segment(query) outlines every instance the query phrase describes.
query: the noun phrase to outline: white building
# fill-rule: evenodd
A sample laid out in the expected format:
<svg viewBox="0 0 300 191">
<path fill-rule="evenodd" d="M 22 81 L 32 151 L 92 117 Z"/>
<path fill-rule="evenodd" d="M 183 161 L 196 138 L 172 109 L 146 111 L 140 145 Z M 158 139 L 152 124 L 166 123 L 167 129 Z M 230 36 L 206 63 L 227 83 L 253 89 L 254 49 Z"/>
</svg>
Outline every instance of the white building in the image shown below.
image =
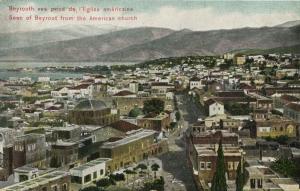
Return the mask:
<svg viewBox="0 0 300 191">
<path fill-rule="evenodd" d="M 190 89 L 199 88 L 197 89 L 201 89 L 206 85 L 202 84 L 202 83 L 201 79 L 197 77 L 193 77 L 189 80 L 190 88 Z"/>
<path fill-rule="evenodd" d="M 50 77 L 38 77 L 38 80 L 36 81 L 41 82 L 50 82 Z"/>
<path fill-rule="evenodd" d="M 212 99 L 210 99 L 206 101 L 205 104 L 207 108 L 208 114 L 209 116 L 220 115 L 224 114 L 225 113 L 224 110 L 224 106 L 223 104 L 216 101 Z"/>
<path fill-rule="evenodd" d="M 94 181 L 102 178 L 105 177 L 106 171 L 106 163 L 112 159 L 106 158 L 100 158 L 95 160 L 94 160 L 77 167 L 70 169 L 71 179 L 71 183 L 83 186 L 91 183 Z"/>
<path fill-rule="evenodd" d="M 139 84 L 137 82 L 133 81 L 134 82 L 130 82 L 129 85 L 129 91 L 134 92 L 132 93 L 137 93 L 138 91 Z"/>
<path fill-rule="evenodd" d="M 14 169 L 14 182 L 16 183 L 25 181 L 33 179 L 39 176 L 39 172 L 37 168 L 33 168 L 28 166 L 29 167 L 25 166 L 24 166 Z"/>
</svg>

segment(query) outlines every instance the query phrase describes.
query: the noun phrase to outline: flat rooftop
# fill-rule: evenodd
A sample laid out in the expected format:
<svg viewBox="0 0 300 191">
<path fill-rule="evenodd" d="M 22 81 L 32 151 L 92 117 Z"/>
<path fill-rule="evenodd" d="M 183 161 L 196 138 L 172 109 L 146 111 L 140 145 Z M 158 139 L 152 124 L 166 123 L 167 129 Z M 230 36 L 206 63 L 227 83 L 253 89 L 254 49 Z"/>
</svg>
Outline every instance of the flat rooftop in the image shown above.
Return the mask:
<svg viewBox="0 0 300 191">
<path fill-rule="evenodd" d="M 25 191 L 27 190 L 36 188 L 42 185 L 48 184 L 48 183 L 59 179 L 70 175 L 68 173 L 64 171 L 55 171 L 39 176 L 37 178 L 29 180 L 22 182 L 6 187 L 1 190 L 6 191 Z"/>
<path fill-rule="evenodd" d="M 77 167 L 72 168 L 71 171 L 82 171 L 86 169 L 92 168 L 97 165 L 103 163 L 104 163 L 111 160 L 110 158 L 101 158 L 94 160 L 84 164 Z"/>
<path fill-rule="evenodd" d="M 129 135 L 129 136 L 114 142 L 112 142 L 104 143 L 101 147 L 101 148 L 105 148 L 109 149 L 124 145 L 138 140 L 155 134 L 156 132 L 152 130 L 142 130 L 134 134 Z"/>
<path fill-rule="evenodd" d="M 81 129 L 81 127 L 76 125 L 75 127 L 75 125 L 73 126 L 59 127 L 53 127 L 50 129 L 48 130 L 57 131 L 72 131 L 76 129 Z"/>
<path fill-rule="evenodd" d="M 194 147 L 197 152 L 198 156 L 217 156 L 218 145 L 210 144 L 195 144 Z M 223 148 L 224 156 L 241 156 L 242 152 L 242 148 L 241 150 L 239 147 L 227 144 L 223 144 L 222 146 Z"/>
</svg>

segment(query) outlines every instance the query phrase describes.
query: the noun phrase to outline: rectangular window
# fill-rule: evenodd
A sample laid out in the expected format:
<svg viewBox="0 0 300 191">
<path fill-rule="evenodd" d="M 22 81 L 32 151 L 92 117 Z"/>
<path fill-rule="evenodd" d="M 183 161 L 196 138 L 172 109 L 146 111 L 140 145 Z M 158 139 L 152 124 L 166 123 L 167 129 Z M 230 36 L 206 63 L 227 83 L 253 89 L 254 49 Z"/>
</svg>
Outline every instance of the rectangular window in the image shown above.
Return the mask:
<svg viewBox="0 0 300 191">
<path fill-rule="evenodd" d="M 96 179 L 97 177 L 97 172 L 95 172 L 97 171 L 93 172 L 93 179 Z"/>
<path fill-rule="evenodd" d="M 262 188 L 263 187 L 262 184 L 262 179 L 257 179 L 257 184 L 258 188 Z"/>
<path fill-rule="evenodd" d="M 91 174 L 87 175 L 84 177 L 84 183 L 87 183 L 91 181 Z"/>
<path fill-rule="evenodd" d="M 234 162 L 234 169 L 237 170 L 239 163 L 240 162 Z"/>
<path fill-rule="evenodd" d="M 77 176 L 71 176 L 71 183 L 83 184 L 82 183 L 82 178 Z"/>
<path fill-rule="evenodd" d="M 100 171 L 100 175 L 103 175 L 104 171 L 102 168 Z"/>
<path fill-rule="evenodd" d="M 211 170 L 211 162 L 206 162 L 206 168 L 207 170 Z"/>
<path fill-rule="evenodd" d="M 228 170 L 233 170 L 233 162 L 228 162 Z"/>
<path fill-rule="evenodd" d="M 256 183 L 255 179 L 250 179 L 250 187 L 251 189 L 255 189 L 256 187 L 255 183 L 256 185 Z"/>
<path fill-rule="evenodd" d="M 200 162 L 200 170 L 205 170 L 205 162 Z"/>
</svg>

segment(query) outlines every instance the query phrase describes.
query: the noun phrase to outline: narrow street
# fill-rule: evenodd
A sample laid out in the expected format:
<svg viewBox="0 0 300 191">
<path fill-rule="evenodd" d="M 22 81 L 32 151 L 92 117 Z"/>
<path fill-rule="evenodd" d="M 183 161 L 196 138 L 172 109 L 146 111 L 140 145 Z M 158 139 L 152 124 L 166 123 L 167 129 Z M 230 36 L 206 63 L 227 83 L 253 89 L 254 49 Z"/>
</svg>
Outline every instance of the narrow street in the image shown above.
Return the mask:
<svg viewBox="0 0 300 191">
<path fill-rule="evenodd" d="M 169 136 L 169 152 L 160 156 L 159 159 L 161 159 L 163 168 L 162 174 L 165 179 L 165 191 L 196 191 L 196 187 L 195 187 L 190 169 L 187 167 L 185 143 L 184 136 L 185 132 L 190 124 L 196 122 L 199 117 L 202 117 L 202 114 L 199 109 L 192 101 L 188 96 L 180 95 L 176 96 L 178 101 L 178 105 L 181 115 L 181 120 L 179 123 L 179 128 L 175 131 Z"/>
</svg>

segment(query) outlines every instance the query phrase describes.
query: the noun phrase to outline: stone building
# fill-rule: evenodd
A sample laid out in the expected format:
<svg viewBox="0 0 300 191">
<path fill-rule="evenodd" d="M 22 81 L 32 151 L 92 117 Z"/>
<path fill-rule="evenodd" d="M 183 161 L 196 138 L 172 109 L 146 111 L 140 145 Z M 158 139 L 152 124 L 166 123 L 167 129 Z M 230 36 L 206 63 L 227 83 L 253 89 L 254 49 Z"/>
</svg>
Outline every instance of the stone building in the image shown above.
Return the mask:
<svg viewBox="0 0 300 191">
<path fill-rule="evenodd" d="M 247 191 L 260 190 L 271 190 L 290 191 L 299 191 L 299 185 L 296 181 L 291 178 L 281 177 L 278 176 L 278 174 L 273 172 L 269 167 L 261 165 L 262 164 L 259 164 L 247 167 L 246 168 L 246 172 L 248 175 L 248 177 L 244 186 L 243 190 Z"/>
<path fill-rule="evenodd" d="M 16 133 L 13 129 L 7 128 L 0 128 L 0 180 L 5 180 L 9 177 L 8 176 L 12 174 L 13 167 L 12 166 L 12 155 L 14 140 L 15 135 L 16 137 Z"/>
<path fill-rule="evenodd" d="M 104 143 L 100 148 L 100 157 L 108 158 L 112 159 L 108 165 L 107 170 L 111 172 L 125 167 L 130 164 L 137 163 L 149 157 L 150 156 L 165 152 L 168 150 L 168 145 L 166 141 L 162 141 L 158 142 L 156 140 L 156 132 L 152 130 L 140 130 L 122 139 L 116 140 L 118 141 Z"/>
<path fill-rule="evenodd" d="M 57 141 L 56 143 L 51 146 L 51 152 L 50 167 L 64 167 L 71 168 L 74 166 L 78 159 L 78 143 L 72 142 Z"/>
<path fill-rule="evenodd" d="M 191 154 L 191 161 L 193 169 L 193 172 L 199 187 L 205 190 L 209 190 L 209 186 L 213 178 L 216 171 L 217 165 L 217 156 L 218 144 L 209 145 L 205 144 L 195 144 L 193 150 Z M 227 180 L 235 180 L 236 176 L 236 171 L 240 161 L 241 161 L 243 155 L 243 151 L 239 147 L 230 145 L 223 144 L 224 159 L 226 171 Z"/>
<path fill-rule="evenodd" d="M 120 97 L 113 97 L 113 99 L 114 107 L 118 109 L 120 111 L 120 115 L 128 115 L 129 112 L 133 109 L 137 107 L 142 109 L 145 101 L 153 99 L 154 98 L 150 96 L 148 97 L 124 97 L 118 96 Z M 165 102 L 165 109 L 169 109 L 172 110 L 173 106 L 173 100 L 169 99 L 166 98 L 166 94 L 165 96 L 161 96 L 157 97 Z"/>
<path fill-rule="evenodd" d="M 292 102 L 294 103 L 290 103 L 284 106 L 284 116 L 288 117 L 292 119 L 297 123 L 300 124 L 300 102 Z"/>
<path fill-rule="evenodd" d="M 29 165 L 33 167 L 44 167 L 46 164 L 46 143 L 45 136 L 46 135 L 30 133 L 32 134 L 28 134 L 16 137 L 15 140 L 13 151 L 13 168 L 17 168 L 25 165 Z"/>
<path fill-rule="evenodd" d="M 86 125 L 108 125 L 118 120 L 119 120 L 119 115 L 118 111 L 107 107 L 105 103 L 101 101 L 95 100 L 83 100 L 76 105 L 74 109 L 69 111 L 69 122 L 73 124 Z"/>
<path fill-rule="evenodd" d="M 237 134 L 222 130 L 223 131 L 218 131 L 214 130 L 210 131 L 200 131 L 205 128 L 203 124 L 197 124 L 193 126 L 193 130 L 188 134 L 187 141 L 187 150 L 188 164 L 193 170 L 193 176 L 196 184 L 199 190 L 203 190 L 207 191 L 210 190 L 210 186 L 216 169 L 217 159 L 217 152 L 219 145 L 220 140 L 222 140 L 226 173 L 227 180 L 235 180 L 236 176 L 236 170 L 240 161 L 241 161 L 244 155 L 243 150 L 239 147 Z"/>
<path fill-rule="evenodd" d="M 159 115 L 152 113 L 151 113 L 144 116 L 137 118 L 137 125 L 145 129 L 151 129 L 157 131 L 164 131 L 168 129 L 170 125 L 171 122 L 170 117 L 168 114 L 164 113 L 159 114 Z"/>
<path fill-rule="evenodd" d="M 268 136 L 272 137 L 285 136 L 292 137 L 296 137 L 297 135 L 297 124 L 293 121 L 287 118 L 283 117 L 274 117 L 267 120 L 256 120 L 256 136 L 259 137 L 268 137 Z"/>
</svg>

